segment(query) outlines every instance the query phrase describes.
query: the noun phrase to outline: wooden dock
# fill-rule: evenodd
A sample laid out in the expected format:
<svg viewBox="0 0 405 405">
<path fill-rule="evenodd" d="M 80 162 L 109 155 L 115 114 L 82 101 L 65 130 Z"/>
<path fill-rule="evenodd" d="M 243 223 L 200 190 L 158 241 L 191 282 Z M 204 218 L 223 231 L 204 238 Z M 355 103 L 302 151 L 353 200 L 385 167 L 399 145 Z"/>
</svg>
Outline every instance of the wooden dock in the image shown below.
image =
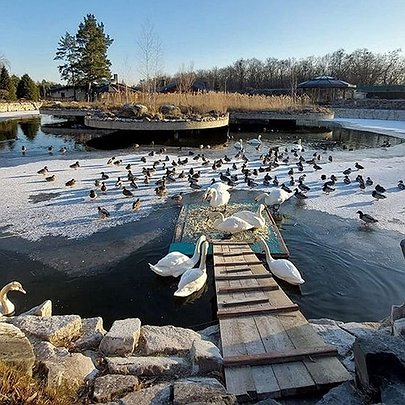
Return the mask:
<svg viewBox="0 0 405 405">
<path fill-rule="evenodd" d="M 213 241 L 215 287 L 217 296 L 218 314 L 224 360 L 224 372 L 228 392 L 236 395 L 239 401 L 259 400 L 268 397 L 277 398 L 324 389 L 350 379 L 350 375 L 337 358 L 337 348 L 325 344 L 299 310 L 299 307 L 290 300 L 247 244 L 237 244 L 221 241 Z"/>
</svg>

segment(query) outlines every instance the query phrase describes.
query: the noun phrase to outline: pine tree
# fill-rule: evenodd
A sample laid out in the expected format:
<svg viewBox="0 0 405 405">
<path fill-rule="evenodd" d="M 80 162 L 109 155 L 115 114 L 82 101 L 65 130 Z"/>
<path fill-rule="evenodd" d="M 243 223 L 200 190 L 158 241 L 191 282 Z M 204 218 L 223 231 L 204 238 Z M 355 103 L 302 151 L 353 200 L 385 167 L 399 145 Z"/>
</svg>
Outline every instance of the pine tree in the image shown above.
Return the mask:
<svg viewBox="0 0 405 405">
<path fill-rule="evenodd" d="M 78 47 L 78 51 L 80 55 L 79 62 L 79 69 L 82 74 L 82 82 L 89 85 L 93 82 L 108 79 L 111 77 L 111 73 L 110 69 L 111 63 L 107 56 L 108 47 L 112 44 L 113 40 L 109 36 L 104 33 L 104 26 L 102 22 L 98 24 L 95 15 L 89 14 L 84 18 L 84 22 L 80 23 L 76 37 Z"/>
<path fill-rule="evenodd" d="M 17 89 L 17 96 L 20 100 L 22 98 L 30 100 L 37 101 L 39 100 L 39 91 L 37 86 L 34 82 L 29 76 L 28 74 L 24 74 L 21 78 L 18 84 Z"/>
<path fill-rule="evenodd" d="M 13 82 L 10 77 L 7 69 L 3 64 L 3 66 L 0 72 L 0 98 L 3 98 L 9 101 L 17 100 L 16 99 L 16 89 Z"/>
<path fill-rule="evenodd" d="M 75 86 L 79 81 L 81 77 L 80 74 L 79 63 L 80 55 L 79 50 L 75 36 L 71 35 L 71 34 L 67 32 L 59 41 L 57 51 L 54 60 L 60 60 L 66 62 L 63 64 L 58 66 L 59 71 L 62 79 L 63 80 L 67 81 L 68 84 Z"/>
</svg>

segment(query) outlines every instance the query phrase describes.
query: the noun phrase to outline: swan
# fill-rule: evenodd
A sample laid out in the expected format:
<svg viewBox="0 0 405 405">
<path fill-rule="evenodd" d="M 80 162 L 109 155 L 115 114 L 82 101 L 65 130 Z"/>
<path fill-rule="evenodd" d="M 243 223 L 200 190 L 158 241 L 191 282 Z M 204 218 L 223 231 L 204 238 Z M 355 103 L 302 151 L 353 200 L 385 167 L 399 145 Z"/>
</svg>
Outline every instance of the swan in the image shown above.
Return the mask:
<svg viewBox="0 0 405 405">
<path fill-rule="evenodd" d="M 224 214 L 217 212 L 211 217 L 215 217 L 220 216 L 213 223 L 212 227 L 223 232 L 233 234 L 237 233 L 254 228 L 255 227 L 243 219 L 233 216 L 224 218 Z"/>
<path fill-rule="evenodd" d="M 11 315 L 14 313 L 15 307 L 13 303 L 8 299 L 7 295 L 9 291 L 18 291 L 26 295 L 26 291 L 25 291 L 20 283 L 16 281 L 13 281 L 4 286 L 0 291 L 0 315 L 9 316 L 7 315 Z"/>
<path fill-rule="evenodd" d="M 177 290 L 174 292 L 174 296 L 179 297 L 186 297 L 198 291 L 203 287 L 207 280 L 206 265 L 206 257 L 208 249 L 208 241 L 203 241 L 201 249 L 201 257 L 200 264 L 198 268 L 191 268 L 184 272 L 181 277 L 179 282 Z"/>
<path fill-rule="evenodd" d="M 242 210 L 235 213 L 231 216 L 237 217 L 247 222 L 253 226 L 255 228 L 260 228 L 264 227 L 265 223 L 265 219 L 263 218 L 262 213 L 265 207 L 265 205 L 261 204 L 260 205 L 256 213 L 246 210 Z"/>
<path fill-rule="evenodd" d="M 302 144 L 301 141 L 302 143 L 301 139 L 298 139 L 296 147 L 294 149 L 295 151 L 300 152 L 303 150 Z"/>
<path fill-rule="evenodd" d="M 261 140 L 261 135 L 258 135 L 258 136 L 257 140 L 256 138 L 248 140 L 247 143 L 251 145 L 258 146 L 256 145 L 261 145 L 262 141 Z"/>
<path fill-rule="evenodd" d="M 268 193 L 263 193 L 257 196 L 255 199 L 256 202 L 264 201 L 265 204 L 270 207 L 275 207 L 277 211 L 278 210 L 281 204 L 285 202 L 287 200 L 295 194 L 292 192 L 290 193 L 285 190 L 281 188 L 278 189 L 273 189 Z"/>
<path fill-rule="evenodd" d="M 167 255 L 158 261 L 155 265 L 149 264 L 150 269 L 157 274 L 164 277 L 170 276 L 177 277 L 184 273 L 187 269 L 193 268 L 198 261 L 199 260 L 201 244 L 206 240 L 206 236 L 202 234 L 197 241 L 195 247 L 193 256 L 190 258 L 186 255 L 180 252 L 176 251 L 168 253 Z"/>
<path fill-rule="evenodd" d="M 210 206 L 214 208 L 219 208 L 217 207 L 225 206 L 225 208 L 228 203 L 230 198 L 230 193 L 226 190 L 219 191 L 218 189 L 214 188 L 210 188 L 207 192 L 204 199 L 209 199 Z"/>
<path fill-rule="evenodd" d="M 266 255 L 266 260 L 269 268 L 272 274 L 281 279 L 291 284 L 295 285 L 299 285 L 305 282 L 302 277 L 299 271 L 291 261 L 284 259 L 274 259 L 271 255 L 270 250 L 268 245 L 262 237 L 258 237 L 258 239 L 261 243 Z"/>
<path fill-rule="evenodd" d="M 235 142 L 233 146 L 235 146 L 233 147 L 237 149 L 241 149 L 243 148 L 243 144 L 242 139 L 239 139 L 239 142 Z"/>
</svg>

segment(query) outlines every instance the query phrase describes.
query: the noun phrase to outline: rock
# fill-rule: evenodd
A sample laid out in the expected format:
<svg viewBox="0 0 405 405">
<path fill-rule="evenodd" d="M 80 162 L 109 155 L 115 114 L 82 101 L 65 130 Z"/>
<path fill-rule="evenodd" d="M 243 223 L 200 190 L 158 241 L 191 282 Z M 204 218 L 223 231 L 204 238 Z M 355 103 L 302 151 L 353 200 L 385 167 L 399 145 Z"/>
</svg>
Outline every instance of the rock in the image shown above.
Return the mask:
<svg viewBox="0 0 405 405">
<path fill-rule="evenodd" d="M 203 340 L 207 340 L 211 342 L 217 346 L 219 348 L 221 348 L 220 335 L 220 331 L 219 326 L 218 324 L 206 328 L 198 332 Z"/>
<path fill-rule="evenodd" d="M 191 366 L 185 358 L 175 356 L 167 357 L 155 357 L 151 356 L 147 357 L 136 357 L 132 356 L 127 358 L 117 357 L 106 357 L 109 373 L 114 374 L 129 374 L 137 376 L 171 377 L 186 376 L 191 375 Z"/>
<path fill-rule="evenodd" d="M 52 315 L 52 301 L 50 300 L 46 300 L 45 302 L 21 314 L 20 315 L 20 316 L 27 315 L 34 315 L 44 317 L 51 317 Z"/>
<path fill-rule="evenodd" d="M 193 370 L 193 374 L 197 374 L 202 375 L 207 374 L 211 372 L 221 372 L 223 364 L 223 359 L 221 354 L 219 350 L 212 342 L 198 339 L 193 342 L 191 349 L 190 354 L 192 361 Z"/>
<path fill-rule="evenodd" d="M 160 112 L 164 115 L 176 116 L 181 116 L 182 114 L 182 112 L 180 108 L 174 105 L 166 104 L 167 105 L 162 105 L 160 108 Z"/>
<path fill-rule="evenodd" d="M 400 337 L 383 334 L 378 332 L 374 332 L 366 337 L 357 337 L 353 347 L 355 358 L 356 372 L 357 380 L 365 392 L 373 394 L 377 390 L 382 377 L 405 376 L 405 349 L 404 340 Z"/>
<path fill-rule="evenodd" d="M 81 318 L 77 315 L 53 316 L 48 318 L 35 316 L 36 315 L 29 315 L 25 316 L 18 316 L 10 319 L 9 322 L 13 324 L 25 332 L 29 334 L 50 342 L 51 343 L 56 346 L 64 346 L 75 340 L 80 336 L 81 324 Z"/>
<path fill-rule="evenodd" d="M 168 355 L 173 354 L 186 354 L 190 351 L 193 341 L 197 339 L 201 339 L 200 335 L 193 330 L 176 327 L 170 325 L 166 326 L 154 326 L 144 325 L 141 329 L 138 352 L 143 355 L 149 355 L 164 354 Z"/>
<path fill-rule="evenodd" d="M 166 383 L 161 383 L 152 386 L 148 388 L 142 389 L 138 391 L 133 392 L 120 399 L 120 405 L 166 405 L 171 404 L 171 385 Z"/>
<path fill-rule="evenodd" d="M 265 399 L 255 403 L 254 405 L 281 405 L 280 402 L 277 401 L 271 398 L 266 398 L 268 399 Z M 296 404 L 292 404 L 290 405 L 295 405 Z M 289 405 L 291 404 L 287 404 Z"/>
<path fill-rule="evenodd" d="M 355 338 L 352 334 L 342 329 L 340 326 L 343 323 L 328 319 L 318 319 L 316 320 L 310 320 L 310 324 L 314 329 L 324 340 L 328 344 L 335 345 L 338 351 L 339 356 L 343 358 L 350 355 Z"/>
<path fill-rule="evenodd" d="M 148 109 L 145 105 L 137 104 L 126 104 L 118 111 L 116 112 L 116 116 L 120 118 L 140 118 L 144 116 L 148 111 Z"/>
<path fill-rule="evenodd" d="M 227 405 L 237 404 L 236 397 L 227 393 L 223 385 L 213 378 L 189 378 L 185 380 L 176 381 L 173 385 L 173 405 L 185 405 L 194 403 L 219 404 Z"/>
<path fill-rule="evenodd" d="M 346 382 L 330 390 L 320 401 L 315 404 L 318 405 L 342 405 L 340 404 L 349 405 L 364 405 L 364 400 L 356 390 L 352 383 Z"/>
<path fill-rule="evenodd" d="M 395 323 L 393 322 L 399 319 L 404 318 L 405 318 L 405 303 L 401 305 L 392 305 L 391 310 L 391 323 Z"/>
<path fill-rule="evenodd" d="M 35 358 L 32 345 L 23 332 L 15 326 L 4 322 L 0 322 L 0 360 L 8 365 L 20 368 L 27 374 L 31 376 L 32 374 L 32 369 L 35 362 Z"/>
<path fill-rule="evenodd" d="M 380 329 L 381 325 L 379 322 L 367 322 L 361 323 L 353 322 L 343 323 L 339 322 L 338 325 L 339 327 L 349 333 L 355 337 L 357 337 L 366 336 L 368 333 L 373 332 Z"/>
<path fill-rule="evenodd" d="M 388 405 L 405 405 L 405 383 L 397 380 L 393 381 L 384 381 L 381 387 L 381 403 Z"/>
<path fill-rule="evenodd" d="M 74 348 L 80 351 L 91 349 L 97 349 L 106 332 L 103 327 L 103 321 L 101 317 L 96 317 L 94 318 L 86 318 L 82 319 L 81 337 L 74 342 Z"/>
<path fill-rule="evenodd" d="M 96 401 L 101 402 L 110 401 L 115 398 L 119 398 L 128 393 L 133 391 L 137 388 L 138 384 L 138 378 L 134 376 L 128 375 L 107 375 L 95 378 L 93 396 Z"/>
<path fill-rule="evenodd" d="M 392 327 L 394 337 L 395 336 L 404 336 L 405 338 L 405 318 L 400 318 L 402 319 L 395 320 Z"/>
<path fill-rule="evenodd" d="M 138 342 L 139 336 L 140 335 L 141 321 L 137 318 L 129 318 L 124 320 L 118 320 L 114 322 L 110 330 L 103 338 L 100 344 L 99 348 L 106 356 L 124 356 L 132 354 Z"/>
</svg>

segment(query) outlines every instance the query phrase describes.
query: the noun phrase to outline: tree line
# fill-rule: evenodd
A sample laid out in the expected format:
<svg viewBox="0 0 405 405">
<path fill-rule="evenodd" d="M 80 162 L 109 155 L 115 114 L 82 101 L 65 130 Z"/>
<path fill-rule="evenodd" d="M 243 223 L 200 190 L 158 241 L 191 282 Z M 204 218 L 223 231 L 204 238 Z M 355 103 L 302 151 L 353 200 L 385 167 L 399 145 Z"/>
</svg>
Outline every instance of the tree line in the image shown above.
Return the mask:
<svg viewBox="0 0 405 405">
<path fill-rule="evenodd" d="M 24 74 L 21 78 L 15 75 L 10 75 L 5 65 L 2 65 L 0 72 L 0 100 L 10 101 L 14 101 L 18 99 L 25 99 L 29 100 L 38 101 L 40 97 L 40 92 L 38 87 L 36 83 L 32 80 L 28 74 Z"/>
</svg>

